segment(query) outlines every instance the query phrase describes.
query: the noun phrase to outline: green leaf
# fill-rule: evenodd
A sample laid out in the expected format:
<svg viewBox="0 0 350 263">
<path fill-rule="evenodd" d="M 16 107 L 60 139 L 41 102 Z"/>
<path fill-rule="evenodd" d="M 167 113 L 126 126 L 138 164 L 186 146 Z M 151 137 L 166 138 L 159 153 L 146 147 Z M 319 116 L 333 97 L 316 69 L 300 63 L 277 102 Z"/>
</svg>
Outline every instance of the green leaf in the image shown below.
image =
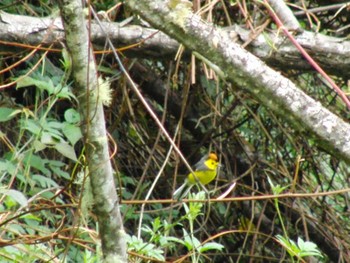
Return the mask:
<svg viewBox="0 0 350 263">
<path fill-rule="evenodd" d="M 167 240 L 170 241 L 175 242 L 181 244 L 185 246 L 185 242 L 181 239 L 176 237 L 167 237 Z"/>
<path fill-rule="evenodd" d="M 33 143 L 34 149 L 35 149 L 35 153 L 36 153 L 46 148 L 47 147 L 46 144 L 43 143 L 37 140 L 36 139 Z"/>
<path fill-rule="evenodd" d="M 200 249 L 202 245 L 201 242 L 197 238 L 193 236 L 191 240 L 192 240 L 192 246 L 198 251 L 199 249 L 199 247 Z"/>
<path fill-rule="evenodd" d="M 63 86 L 62 88 L 61 84 L 58 84 L 58 85 L 54 87 L 53 91 L 55 95 L 59 98 L 64 98 L 68 99 L 75 98 L 74 94 L 72 93 L 69 87 L 70 86 Z"/>
<path fill-rule="evenodd" d="M 44 90 L 51 94 L 54 92 L 54 86 L 51 80 L 41 80 L 35 79 L 31 77 L 27 76 L 18 80 L 17 84 L 17 88 L 27 87 L 31 86 L 35 86 L 41 90 L 44 91 Z"/>
<path fill-rule="evenodd" d="M 272 190 L 274 195 L 278 195 L 283 192 L 283 191 L 289 187 L 290 186 L 285 186 L 283 187 L 280 185 L 279 184 L 275 185 L 273 183 L 269 176 L 267 176 L 269 184 L 270 184 Z"/>
<path fill-rule="evenodd" d="M 219 250 L 221 251 L 224 247 L 224 246 L 218 243 L 214 242 L 209 242 L 203 245 L 198 249 L 200 253 L 202 253 L 208 250 Z"/>
<path fill-rule="evenodd" d="M 61 169 L 60 167 L 64 167 L 66 164 L 62 162 L 54 160 L 50 160 L 48 163 L 48 165 L 53 172 L 58 176 L 62 177 L 68 180 L 70 180 L 70 176 L 69 173 L 66 172 Z"/>
<path fill-rule="evenodd" d="M 286 238 L 280 235 L 276 235 L 276 237 L 279 242 L 287 251 L 291 256 L 296 256 L 300 251 L 300 250 L 294 241 Z"/>
<path fill-rule="evenodd" d="M 80 121 L 80 115 L 76 110 L 71 108 L 71 109 L 66 110 L 64 114 L 64 117 L 66 121 L 67 122 L 71 124 L 78 124 Z"/>
<path fill-rule="evenodd" d="M 82 137 L 81 129 L 78 127 L 74 125 L 66 122 L 62 128 L 63 135 L 64 134 L 71 144 L 72 145 L 74 146 L 76 142 L 80 140 Z"/>
<path fill-rule="evenodd" d="M 24 158 L 26 165 L 29 165 L 40 171 L 47 176 L 51 176 L 51 172 L 44 166 L 46 165 L 48 160 L 46 159 L 42 159 L 42 158 L 38 156 L 33 154 L 27 153 Z"/>
<path fill-rule="evenodd" d="M 53 139 L 53 136 L 52 138 L 51 133 L 47 132 L 43 132 L 41 136 L 40 144 L 41 142 L 44 145 L 51 145 L 56 143 L 57 141 Z"/>
<path fill-rule="evenodd" d="M 31 213 L 27 213 L 29 214 L 25 214 L 20 217 L 20 218 L 24 218 L 39 221 L 37 222 L 41 222 L 44 220 L 38 216 L 35 215 Z"/>
<path fill-rule="evenodd" d="M 51 169 L 56 175 L 66 179 L 69 180 L 71 179 L 70 175 L 68 175 L 70 174 L 57 167 L 51 167 Z"/>
<path fill-rule="evenodd" d="M 26 234 L 26 229 L 21 226 L 22 225 L 16 224 L 9 224 L 6 228 L 8 229 L 6 230 L 14 234 L 22 235 Z"/>
<path fill-rule="evenodd" d="M 77 157 L 75 153 L 74 148 L 67 143 L 63 142 L 64 143 L 58 143 L 54 145 L 54 148 L 64 156 L 76 162 L 78 161 Z"/>
<path fill-rule="evenodd" d="M 58 187 L 58 184 L 50 178 L 47 177 L 42 175 L 37 174 L 33 175 L 32 176 L 32 180 L 40 184 L 41 188 Z"/>
<path fill-rule="evenodd" d="M 2 172 L 6 172 L 12 175 L 17 175 L 19 173 L 18 170 L 17 166 L 10 162 L 11 161 L 5 160 L 1 160 L 0 163 L 0 171 Z"/>
<path fill-rule="evenodd" d="M 52 120 L 45 123 L 44 128 L 49 130 L 50 129 L 51 129 L 58 134 L 60 134 L 60 133 L 56 131 L 59 130 L 62 128 L 63 124 L 61 122 L 54 120 Z"/>
<path fill-rule="evenodd" d="M 55 121 L 51 121 L 49 122 L 43 122 L 43 128 L 45 132 L 46 133 L 51 137 L 52 141 L 51 143 L 50 140 L 49 138 L 48 144 L 53 143 L 64 141 L 64 139 L 61 130 L 63 126 L 63 123 Z M 43 133 L 42 137 L 44 135 L 44 131 Z"/>
<path fill-rule="evenodd" d="M 21 113 L 21 110 L 17 109 L 7 108 L 3 107 L 5 108 L 0 108 L 0 122 L 5 122 L 13 118 L 19 113 Z"/>
<path fill-rule="evenodd" d="M 68 52 L 64 47 L 62 50 L 62 56 L 63 60 L 60 60 L 62 64 L 67 71 L 70 69 L 71 69 L 71 58 Z"/>
<path fill-rule="evenodd" d="M 298 246 L 301 251 L 300 253 L 299 251 L 299 256 L 303 257 L 310 256 L 316 256 L 323 257 L 321 253 L 318 249 L 317 245 L 314 243 L 309 241 L 305 241 L 300 238 L 299 237 L 297 241 L 298 245 Z"/>
<path fill-rule="evenodd" d="M 35 135 L 39 135 L 42 129 L 38 122 L 32 119 L 27 119 L 22 122 L 23 128 L 27 130 L 33 134 Z"/>
<path fill-rule="evenodd" d="M 184 229 L 183 228 L 184 236 L 184 244 L 188 250 L 197 249 L 200 247 L 201 247 L 201 243 L 195 236 L 191 237 L 191 235 L 187 233 L 188 232 Z"/>
<path fill-rule="evenodd" d="M 302 239 L 299 236 L 297 242 L 300 249 L 303 250 L 317 249 L 317 245 L 315 243 L 307 241 L 306 242 Z"/>
<path fill-rule="evenodd" d="M 0 189 L 0 194 L 2 194 L 10 197 L 22 207 L 23 207 L 27 206 L 28 202 L 27 198 L 24 195 L 24 194 L 16 190 L 10 189 Z"/>
</svg>

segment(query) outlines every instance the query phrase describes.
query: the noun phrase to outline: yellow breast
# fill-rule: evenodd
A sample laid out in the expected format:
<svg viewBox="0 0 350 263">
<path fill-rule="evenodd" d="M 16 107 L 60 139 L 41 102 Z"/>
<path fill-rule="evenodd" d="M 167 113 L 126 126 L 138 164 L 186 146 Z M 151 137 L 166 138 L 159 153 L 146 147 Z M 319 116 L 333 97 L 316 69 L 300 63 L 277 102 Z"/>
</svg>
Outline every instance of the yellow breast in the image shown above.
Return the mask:
<svg viewBox="0 0 350 263">
<path fill-rule="evenodd" d="M 215 170 L 197 171 L 195 171 L 193 175 L 191 172 L 188 176 L 188 182 L 191 184 L 195 184 L 199 181 L 201 184 L 205 185 L 209 183 L 213 180 L 215 179 L 217 173 L 216 168 Z"/>
</svg>

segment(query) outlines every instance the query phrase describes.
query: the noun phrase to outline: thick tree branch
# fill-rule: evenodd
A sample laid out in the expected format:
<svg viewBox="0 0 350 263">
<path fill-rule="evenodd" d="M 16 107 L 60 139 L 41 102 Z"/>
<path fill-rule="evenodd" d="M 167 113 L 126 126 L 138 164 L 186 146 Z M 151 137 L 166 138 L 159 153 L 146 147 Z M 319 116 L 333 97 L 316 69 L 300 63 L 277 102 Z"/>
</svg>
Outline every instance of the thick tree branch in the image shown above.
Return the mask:
<svg viewBox="0 0 350 263">
<path fill-rule="evenodd" d="M 299 22 L 296 18 L 293 13 L 286 4 L 285 1 L 281 0 L 269 0 L 269 2 L 268 2 L 274 11 L 277 15 L 281 19 L 285 26 L 287 26 L 289 30 L 291 30 L 300 31 L 301 29 L 299 23 Z"/>
<path fill-rule="evenodd" d="M 61 44 L 64 40 L 64 33 L 60 17 L 49 17 L 39 18 L 9 14 L 4 12 L 0 12 L 0 50 L 5 51 L 13 50 L 15 44 L 26 45 L 31 45 L 33 48 L 41 44 L 46 47 L 52 44 L 56 47 L 61 47 Z M 178 41 L 172 39 L 163 33 L 155 29 L 132 25 L 122 26 L 118 23 L 106 22 L 102 22 L 105 31 L 109 36 L 116 47 L 119 48 L 137 44 L 134 47 L 123 51 L 127 56 L 139 56 L 168 59 L 173 59 L 179 47 Z M 323 68 L 328 72 L 338 76 L 348 76 L 350 71 L 350 40 L 335 38 L 307 31 L 303 32 L 295 36 L 296 39 Z M 304 60 L 297 49 L 281 34 L 275 32 L 259 36 L 251 42 L 247 49 L 254 54 L 270 65 L 282 69 L 298 69 L 300 70 L 311 69 L 310 65 Z M 232 38 L 231 41 L 237 41 L 237 43 L 242 44 L 251 39 L 251 32 L 237 25 L 225 29 Z M 91 28 L 91 39 L 96 50 L 104 50 L 105 44 L 105 36 L 101 31 L 99 26 L 92 21 Z M 270 43 L 274 43 L 272 47 Z"/>
<path fill-rule="evenodd" d="M 112 168 L 108 148 L 108 142 L 103 107 L 98 91 L 102 87 L 98 87 L 97 71 L 92 51 L 89 42 L 89 38 L 84 19 L 82 6 L 80 0 L 60 0 L 59 3 L 61 13 L 64 24 L 67 46 L 72 58 L 72 71 L 74 82 L 75 93 L 79 101 L 79 109 L 82 121 L 82 129 L 85 140 L 85 153 L 88 166 L 88 176 L 94 198 L 94 205 L 95 211 L 99 224 L 99 230 L 105 262 L 127 262 L 125 234 L 119 209 L 118 198 L 116 192 Z"/>
</svg>

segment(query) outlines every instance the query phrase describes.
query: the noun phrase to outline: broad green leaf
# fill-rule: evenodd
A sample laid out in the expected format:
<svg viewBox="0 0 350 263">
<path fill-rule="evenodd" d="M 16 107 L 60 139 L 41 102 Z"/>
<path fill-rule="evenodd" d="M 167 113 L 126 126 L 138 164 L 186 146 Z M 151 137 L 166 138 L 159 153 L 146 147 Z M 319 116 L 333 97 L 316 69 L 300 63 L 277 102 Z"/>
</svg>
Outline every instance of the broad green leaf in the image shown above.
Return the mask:
<svg viewBox="0 0 350 263">
<path fill-rule="evenodd" d="M 10 224 L 7 226 L 7 230 L 14 234 L 22 235 L 26 234 L 26 229 L 21 226 L 22 225 L 16 224 Z"/>
<path fill-rule="evenodd" d="M 2 194 L 11 197 L 16 203 L 20 204 L 21 207 L 24 207 L 28 205 L 27 199 L 24 195 L 24 194 L 16 190 L 10 189 L 0 189 L 0 194 Z"/>
<path fill-rule="evenodd" d="M 20 218 L 24 218 L 39 221 L 37 222 L 41 222 L 44 220 L 38 216 L 35 215 L 31 213 L 27 213 L 29 214 L 25 214 L 20 217 Z"/>
<path fill-rule="evenodd" d="M 74 95 L 68 86 L 66 86 L 62 87 L 60 83 L 59 85 L 58 85 L 54 87 L 54 91 L 55 95 L 59 98 L 64 98 L 69 99 L 74 98 L 75 100 L 75 96 Z"/>
<path fill-rule="evenodd" d="M 53 180 L 52 179 L 42 175 L 36 174 L 32 176 L 33 181 L 35 181 L 40 184 L 41 188 L 58 187 L 58 184 Z"/>
<path fill-rule="evenodd" d="M 51 145 L 56 143 L 57 141 L 53 139 L 53 138 L 49 132 L 43 132 L 41 136 L 40 143 L 44 144 L 45 145 Z"/>
<path fill-rule="evenodd" d="M 58 176 L 62 177 L 68 180 L 70 180 L 70 176 L 69 173 L 66 172 L 59 167 L 61 167 L 65 166 L 65 163 L 61 162 L 62 161 L 50 160 L 48 163 L 49 168 Z"/>
<path fill-rule="evenodd" d="M 53 166 L 52 168 L 51 166 L 51 169 L 55 174 L 68 180 L 70 180 L 71 179 L 69 173 L 68 173 L 64 171 L 58 167 Z"/>
<path fill-rule="evenodd" d="M 80 122 L 80 115 L 76 110 L 71 108 L 71 109 L 66 110 L 64 114 L 64 117 L 66 121 L 67 122 L 71 124 L 76 124 Z"/>
<path fill-rule="evenodd" d="M 52 138 L 56 139 L 56 142 L 64 141 L 61 130 L 63 126 L 63 123 L 55 121 L 48 121 L 50 122 L 45 122 L 43 125 L 44 130 L 49 133 Z"/>
<path fill-rule="evenodd" d="M 39 135 L 42 130 L 42 128 L 37 121 L 36 121 L 32 119 L 27 119 L 22 122 L 23 128 L 27 130 L 33 134 L 35 135 Z"/>
<path fill-rule="evenodd" d="M 167 240 L 170 241 L 174 242 L 179 243 L 185 246 L 185 242 L 181 239 L 176 237 L 167 237 Z"/>
<path fill-rule="evenodd" d="M 62 128 L 63 135 L 64 134 L 71 144 L 72 145 L 74 146 L 76 142 L 80 140 L 82 137 L 81 129 L 78 127 L 74 125 L 66 122 Z"/>
<path fill-rule="evenodd" d="M 17 109 L 7 108 L 3 107 L 5 108 L 0 108 L 0 122 L 5 122 L 13 118 L 19 113 L 21 113 L 21 110 Z"/>
<path fill-rule="evenodd" d="M 33 143 L 33 145 L 35 149 L 35 153 L 36 153 L 46 148 L 47 147 L 46 144 L 43 143 L 37 140 L 36 139 Z"/>
<path fill-rule="evenodd" d="M 311 250 L 317 249 L 317 245 L 315 243 L 307 241 L 305 241 L 299 237 L 297 241 L 298 245 L 301 250 L 306 250 L 304 251 Z"/>
<path fill-rule="evenodd" d="M 218 243 L 214 242 L 209 242 L 201 246 L 198 250 L 202 253 L 208 250 L 219 250 L 221 251 L 224 247 L 224 246 Z"/>
<path fill-rule="evenodd" d="M 201 246 L 201 242 L 195 237 L 191 237 L 191 235 L 187 233 L 188 232 L 184 229 L 183 228 L 184 235 L 184 239 L 185 243 L 184 244 L 188 250 L 197 249 Z"/>
<path fill-rule="evenodd" d="M 64 143 L 59 143 L 54 145 L 54 148 L 64 156 L 72 160 L 77 162 L 78 160 L 73 147 L 71 146 L 67 143 L 63 142 Z"/>
<path fill-rule="evenodd" d="M 61 161 L 55 160 L 49 160 L 49 161 L 48 163 L 51 168 L 53 166 L 58 167 L 62 167 L 66 165 L 67 164 Z"/>
<path fill-rule="evenodd" d="M 51 80 L 43 80 L 35 79 L 31 77 L 27 76 L 18 80 L 17 84 L 17 88 L 19 88 L 31 86 L 35 86 L 41 90 L 44 91 L 44 90 L 48 92 L 51 95 L 54 91 L 54 86 Z"/>
<path fill-rule="evenodd" d="M 0 160 L 0 171 L 2 172 L 6 172 L 12 175 L 14 175 L 18 174 L 17 168 L 16 165 L 15 165 L 11 162 L 7 160 Z"/>
<path fill-rule="evenodd" d="M 49 129 L 50 128 L 55 130 L 56 131 L 62 128 L 63 124 L 62 123 L 55 120 L 52 120 L 48 121 L 44 127 L 45 129 Z"/>
<path fill-rule="evenodd" d="M 44 166 L 46 165 L 48 160 L 42 158 L 36 155 L 28 153 L 24 158 L 25 163 L 28 165 L 29 165 L 38 170 L 47 176 L 51 176 L 51 172 Z"/>
<path fill-rule="evenodd" d="M 299 237 L 297 241 L 299 249 L 302 250 L 297 254 L 302 257 L 311 256 L 318 256 L 323 258 L 323 256 L 319 250 L 316 244 L 312 242 L 303 240 Z"/>
</svg>

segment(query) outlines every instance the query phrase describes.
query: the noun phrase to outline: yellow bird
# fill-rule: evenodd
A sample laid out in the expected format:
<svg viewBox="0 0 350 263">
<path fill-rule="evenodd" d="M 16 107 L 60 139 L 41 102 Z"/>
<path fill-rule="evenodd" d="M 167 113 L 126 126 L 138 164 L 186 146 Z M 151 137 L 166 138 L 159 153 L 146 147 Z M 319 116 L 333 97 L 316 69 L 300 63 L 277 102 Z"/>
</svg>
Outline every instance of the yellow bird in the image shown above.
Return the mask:
<svg viewBox="0 0 350 263">
<path fill-rule="evenodd" d="M 219 165 L 218 158 L 215 153 L 209 153 L 201 158 L 201 159 L 195 166 L 193 173 L 189 173 L 184 183 L 177 189 L 174 191 L 173 198 L 177 200 L 181 199 L 186 196 L 192 187 L 199 182 L 203 185 L 207 184 L 214 180 L 217 174 L 217 169 Z"/>
</svg>

